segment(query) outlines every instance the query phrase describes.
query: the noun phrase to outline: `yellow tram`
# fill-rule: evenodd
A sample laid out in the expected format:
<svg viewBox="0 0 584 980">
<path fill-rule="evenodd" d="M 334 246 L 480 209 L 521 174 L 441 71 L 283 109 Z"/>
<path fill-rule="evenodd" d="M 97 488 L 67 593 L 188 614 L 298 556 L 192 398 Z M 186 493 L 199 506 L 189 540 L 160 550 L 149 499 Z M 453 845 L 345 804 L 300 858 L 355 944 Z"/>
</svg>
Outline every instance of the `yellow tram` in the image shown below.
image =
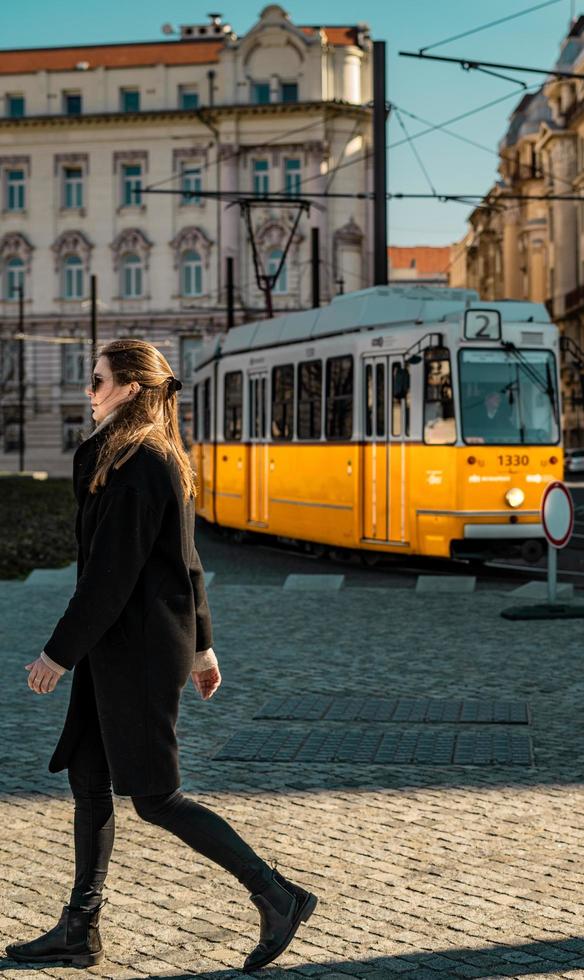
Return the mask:
<svg viewBox="0 0 584 980">
<path fill-rule="evenodd" d="M 207 520 L 226 527 L 269 534 L 305 543 L 306 550 L 325 545 L 334 548 L 381 552 L 476 559 L 518 554 L 534 562 L 543 552 L 543 534 L 538 511 L 545 484 L 563 475 L 559 386 L 559 332 L 542 304 L 514 301 L 483 303 L 474 290 L 420 287 L 376 287 L 336 297 L 328 306 L 240 325 L 204 344 L 195 372 L 192 460 L 198 479 L 197 512 Z"/>
</svg>

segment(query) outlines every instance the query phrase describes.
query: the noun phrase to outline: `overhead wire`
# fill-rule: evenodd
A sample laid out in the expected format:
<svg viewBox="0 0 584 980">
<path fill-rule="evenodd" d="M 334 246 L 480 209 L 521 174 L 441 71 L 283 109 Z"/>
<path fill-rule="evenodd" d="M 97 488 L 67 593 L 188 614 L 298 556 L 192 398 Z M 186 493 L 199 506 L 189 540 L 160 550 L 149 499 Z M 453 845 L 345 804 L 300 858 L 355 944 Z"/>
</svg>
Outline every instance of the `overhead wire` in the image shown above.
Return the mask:
<svg viewBox="0 0 584 980">
<path fill-rule="evenodd" d="M 398 122 L 404 133 L 414 156 L 419 165 L 426 180 L 432 192 L 437 193 L 428 172 L 408 133 L 406 126 L 401 117 L 399 110 L 394 106 L 395 111 Z"/>
<path fill-rule="evenodd" d="M 545 0 L 547 1 L 487 23 L 450 37 L 430 45 L 426 45 L 418 50 L 422 53 L 437 47 L 482 31 L 525 15 L 555 4 L 562 0 Z"/>
</svg>

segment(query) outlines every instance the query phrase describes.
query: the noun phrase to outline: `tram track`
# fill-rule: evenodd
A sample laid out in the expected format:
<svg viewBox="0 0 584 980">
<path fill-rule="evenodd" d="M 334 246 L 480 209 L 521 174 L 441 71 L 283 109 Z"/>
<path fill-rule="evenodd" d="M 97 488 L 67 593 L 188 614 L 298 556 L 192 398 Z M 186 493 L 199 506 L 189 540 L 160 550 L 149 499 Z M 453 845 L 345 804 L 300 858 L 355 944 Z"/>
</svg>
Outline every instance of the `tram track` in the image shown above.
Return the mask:
<svg viewBox="0 0 584 980">
<path fill-rule="evenodd" d="M 350 568 L 364 572 L 370 571 L 379 575 L 416 576 L 421 574 L 448 575 L 475 575 L 478 579 L 515 581 L 519 582 L 537 578 L 545 579 L 547 572 L 546 562 L 532 564 L 524 562 L 487 560 L 478 567 L 475 563 L 452 559 L 393 554 L 385 555 L 374 564 L 369 564 L 364 552 L 352 548 L 340 554 L 338 548 L 323 546 L 323 551 L 315 554 L 293 544 L 278 541 L 276 536 L 268 536 L 269 540 L 254 540 L 252 546 L 281 556 L 288 555 L 337 567 Z M 558 569 L 558 579 L 584 580 L 584 570 L 562 568 Z M 573 535 L 584 541 L 584 532 Z"/>
</svg>

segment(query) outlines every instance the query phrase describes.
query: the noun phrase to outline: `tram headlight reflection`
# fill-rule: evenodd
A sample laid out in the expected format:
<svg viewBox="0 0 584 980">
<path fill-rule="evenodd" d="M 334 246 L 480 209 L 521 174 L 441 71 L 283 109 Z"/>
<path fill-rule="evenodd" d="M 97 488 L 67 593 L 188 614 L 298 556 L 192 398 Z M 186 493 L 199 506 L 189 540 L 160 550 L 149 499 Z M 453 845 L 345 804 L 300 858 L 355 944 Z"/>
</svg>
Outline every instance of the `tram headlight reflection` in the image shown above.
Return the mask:
<svg viewBox="0 0 584 980">
<path fill-rule="evenodd" d="M 520 488 L 510 488 L 505 494 L 505 500 L 510 507 L 516 508 L 522 505 L 525 499 L 524 491 Z"/>
</svg>

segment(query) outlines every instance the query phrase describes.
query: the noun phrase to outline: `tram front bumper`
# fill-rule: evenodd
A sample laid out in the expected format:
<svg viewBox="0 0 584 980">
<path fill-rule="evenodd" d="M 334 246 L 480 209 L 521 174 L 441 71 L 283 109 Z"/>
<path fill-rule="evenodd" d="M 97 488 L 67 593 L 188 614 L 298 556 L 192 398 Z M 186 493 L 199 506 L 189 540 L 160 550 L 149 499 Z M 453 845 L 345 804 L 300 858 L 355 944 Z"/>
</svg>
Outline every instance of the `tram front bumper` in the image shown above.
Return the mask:
<svg viewBox="0 0 584 980">
<path fill-rule="evenodd" d="M 510 539 L 543 538 L 545 537 L 542 523 L 492 524 L 471 524 L 463 525 L 463 535 L 465 539 Z"/>
</svg>

